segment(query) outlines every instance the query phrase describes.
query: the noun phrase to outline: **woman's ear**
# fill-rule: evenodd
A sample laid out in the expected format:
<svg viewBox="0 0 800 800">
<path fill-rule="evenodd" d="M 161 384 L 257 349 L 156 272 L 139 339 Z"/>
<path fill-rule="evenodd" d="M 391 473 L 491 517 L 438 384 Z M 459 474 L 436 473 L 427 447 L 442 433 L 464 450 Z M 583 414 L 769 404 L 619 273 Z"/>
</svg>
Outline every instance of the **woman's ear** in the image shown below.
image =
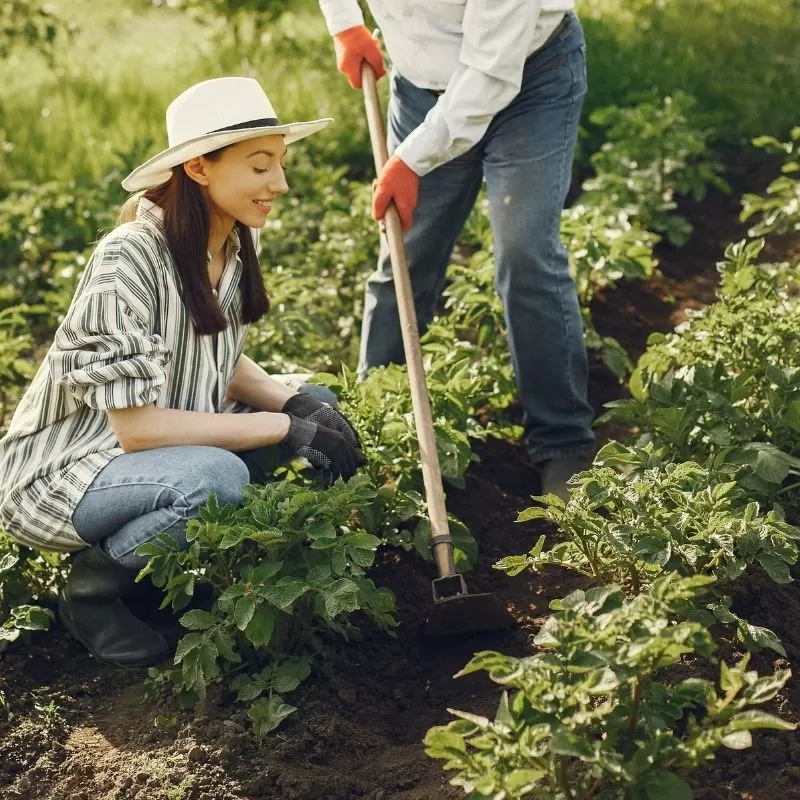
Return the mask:
<svg viewBox="0 0 800 800">
<path fill-rule="evenodd" d="M 201 186 L 208 186 L 209 180 L 206 171 L 206 165 L 202 155 L 183 163 L 183 168 L 187 176 Z"/>
</svg>

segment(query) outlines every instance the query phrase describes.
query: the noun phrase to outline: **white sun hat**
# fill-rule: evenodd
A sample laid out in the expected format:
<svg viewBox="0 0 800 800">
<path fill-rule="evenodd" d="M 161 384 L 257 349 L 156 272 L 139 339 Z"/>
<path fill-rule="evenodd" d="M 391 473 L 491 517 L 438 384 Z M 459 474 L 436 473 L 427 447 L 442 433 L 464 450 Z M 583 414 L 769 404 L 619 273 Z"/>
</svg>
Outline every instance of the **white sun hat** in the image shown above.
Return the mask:
<svg viewBox="0 0 800 800">
<path fill-rule="evenodd" d="M 325 128 L 332 122 L 331 118 L 300 122 L 280 123 L 269 99 L 256 79 L 242 77 L 226 77 L 205 81 L 191 86 L 171 102 L 166 113 L 168 147 L 132 171 L 121 183 L 129 193 L 150 188 L 170 180 L 172 168 L 196 157 L 250 138 L 269 135 L 283 135 L 287 145 Z"/>
</svg>

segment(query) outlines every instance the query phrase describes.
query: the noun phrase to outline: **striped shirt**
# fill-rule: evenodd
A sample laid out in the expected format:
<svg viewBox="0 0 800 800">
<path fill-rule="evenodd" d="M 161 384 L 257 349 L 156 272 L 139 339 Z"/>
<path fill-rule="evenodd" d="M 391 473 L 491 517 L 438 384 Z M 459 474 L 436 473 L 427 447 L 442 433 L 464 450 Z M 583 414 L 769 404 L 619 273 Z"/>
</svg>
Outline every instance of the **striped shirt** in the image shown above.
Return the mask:
<svg viewBox="0 0 800 800">
<path fill-rule="evenodd" d="M 7 435 L 0 441 L 0 525 L 20 543 L 43 550 L 70 551 L 86 545 L 70 522 L 76 506 L 98 473 L 122 452 L 105 411 L 147 405 L 202 412 L 239 411 L 225 401 L 226 390 L 243 349 L 247 328 L 241 320 L 239 240 L 235 228 L 228 242 L 227 259 L 217 290 L 219 304 L 229 324 L 216 335 L 199 335 L 182 300 L 179 279 L 163 233 L 163 210 L 146 199 L 140 201 L 136 220 L 120 226 L 101 239 L 82 276 L 70 306 L 37 373 L 13 415 Z"/>
</svg>

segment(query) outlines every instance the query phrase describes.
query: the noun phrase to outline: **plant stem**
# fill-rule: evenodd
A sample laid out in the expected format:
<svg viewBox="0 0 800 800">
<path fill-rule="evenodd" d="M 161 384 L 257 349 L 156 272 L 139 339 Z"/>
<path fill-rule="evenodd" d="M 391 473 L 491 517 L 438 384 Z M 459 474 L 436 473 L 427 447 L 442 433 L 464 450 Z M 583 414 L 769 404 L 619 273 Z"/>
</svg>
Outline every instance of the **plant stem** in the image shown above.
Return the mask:
<svg viewBox="0 0 800 800">
<path fill-rule="evenodd" d="M 778 496 L 783 494 L 800 488 L 800 481 L 795 483 L 783 488 L 776 493 Z"/>
<path fill-rule="evenodd" d="M 599 788 L 601 778 L 597 776 L 587 788 L 581 799 L 582 800 L 591 800 L 596 794 Z"/>
<path fill-rule="evenodd" d="M 628 738 L 623 749 L 626 760 L 631 757 L 635 732 L 638 722 L 638 718 L 641 702 L 643 683 L 641 678 L 637 676 L 634 688 L 633 697 L 633 706 L 628 725 Z"/>
<path fill-rule="evenodd" d="M 564 793 L 566 800 L 574 800 L 574 795 L 570 786 L 566 759 L 561 759 L 557 767 L 558 784 Z"/>
</svg>

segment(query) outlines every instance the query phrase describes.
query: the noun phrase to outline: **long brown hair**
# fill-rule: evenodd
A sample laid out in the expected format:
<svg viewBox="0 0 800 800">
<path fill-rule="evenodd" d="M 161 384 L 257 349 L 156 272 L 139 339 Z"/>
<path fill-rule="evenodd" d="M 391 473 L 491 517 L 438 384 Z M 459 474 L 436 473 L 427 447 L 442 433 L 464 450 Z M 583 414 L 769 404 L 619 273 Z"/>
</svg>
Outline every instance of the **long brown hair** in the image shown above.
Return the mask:
<svg viewBox="0 0 800 800">
<path fill-rule="evenodd" d="M 227 322 L 213 294 L 207 267 L 207 246 L 210 229 L 208 205 L 197 184 L 186 175 L 181 165 L 172 170 L 172 177 L 165 183 L 130 197 L 121 208 L 117 220 L 118 225 L 134 219 L 139 200 L 144 197 L 161 207 L 164 213 L 164 233 L 180 279 L 183 301 L 190 313 L 196 329 L 201 334 L 215 334 L 227 327 Z M 255 322 L 269 311 L 269 301 L 261 273 L 251 229 L 237 221 L 236 226 L 240 243 L 240 255 L 243 267 L 240 283 L 242 299 L 242 320 L 246 323 Z M 214 161 L 224 151 L 220 149 L 204 156 Z"/>
</svg>

